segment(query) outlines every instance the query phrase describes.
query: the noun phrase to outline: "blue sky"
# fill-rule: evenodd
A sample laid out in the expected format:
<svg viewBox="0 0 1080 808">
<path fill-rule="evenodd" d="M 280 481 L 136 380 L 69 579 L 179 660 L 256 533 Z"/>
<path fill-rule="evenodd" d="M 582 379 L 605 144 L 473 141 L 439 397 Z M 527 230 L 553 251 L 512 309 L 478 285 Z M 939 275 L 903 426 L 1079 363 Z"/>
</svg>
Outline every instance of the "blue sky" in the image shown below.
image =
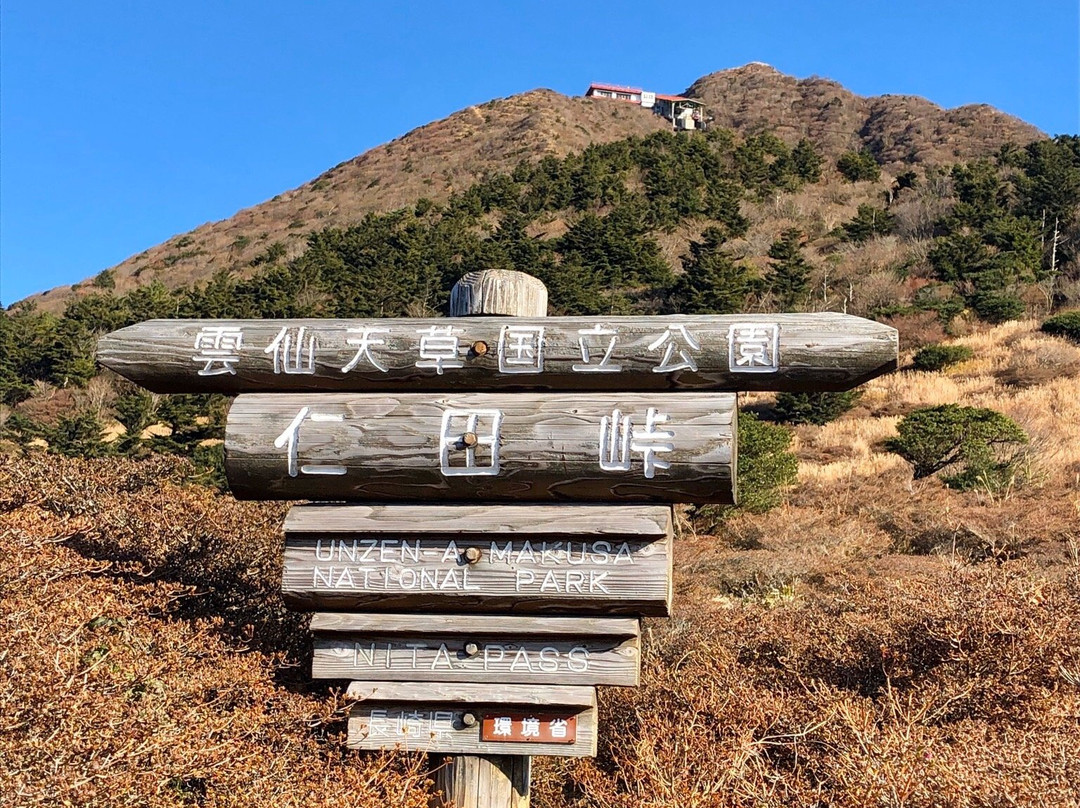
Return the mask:
<svg viewBox="0 0 1080 808">
<path fill-rule="evenodd" d="M 760 60 L 799 77 L 818 75 L 836 79 L 858 94 L 916 93 L 946 107 L 975 102 L 992 104 L 1053 134 L 1080 132 L 1080 26 L 1077 0 L 861 2 L 749 2 L 435 3 L 297 2 L 221 0 L 177 2 L 5 0 L 0 8 L 0 301 L 7 305 L 30 293 L 86 278 L 154 244 L 295 187 L 343 160 L 466 106 L 542 86 L 577 95 L 593 80 L 632 84 L 664 92 L 679 92 L 703 74 Z"/>
</svg>

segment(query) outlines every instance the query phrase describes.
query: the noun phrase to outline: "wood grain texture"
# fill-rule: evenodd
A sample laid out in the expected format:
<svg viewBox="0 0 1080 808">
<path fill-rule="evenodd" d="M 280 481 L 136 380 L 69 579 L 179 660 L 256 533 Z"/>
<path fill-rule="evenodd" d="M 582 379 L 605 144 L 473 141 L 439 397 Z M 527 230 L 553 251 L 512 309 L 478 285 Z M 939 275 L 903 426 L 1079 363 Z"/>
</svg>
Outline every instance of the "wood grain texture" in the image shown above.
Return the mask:
<svg viewBox="0 0 1080 808">
<path fill-rule="evenodd" d="M 448 758 L 436 771 L 435 779 L 441 799 L 434 800 L 433 804 L 473 808 L 527 808 L 530 798 L 531 759 L 526 756 L 480 756 L 459 755 Z M 547 313 L 547 289 L 541 281 L 523 273 L 489 269 L 479 272 L 469 273 L 456 283 L 451 292 L 451 311 L 454 316 L 468 316 L 489 313 L 545 317 Z M 471 352 L 475 355 L 486 349 L 486 343 L 478 343 Z"/>
<path fill-rule="evenodd" d="M 350 699 L 406 704 L 411 703 L 437 703 L 448 702 L 463 705 L 505 705 L 515 707 L 596 707 L 596 688 L 587 686 L 537 685 L 414 682 L 354 681 L 348 687 L 346 696 Z"/>
<path fill-rule="evenodd" d="M 463 394 L 459 396 L 334 394 L 285 395 L 262 394 L 238 396 L 229 412 L 226 433 L 226 472 L 232 493 L 239 499 L 303 499 L 387 501 L 473 501 L 686 502 L 732 504 L 735 498 L 736 414 L 733 394 L 593 394 Z"/>
<path fill-rule="evenodd" d="M 594 708 L 568 710 L 567 715 L 575 715 L 577 719 L 577 738 L 574 744 L 542 743 L 504 743 L 480 740 L 480 725 L 466 726 L 463 719 L 466 713 L 499 713 L 499 704 L 488 708 L 465 707 L 449 704 L 413 704 L 403 707 L 391 704 L 378 704 L 366 701 L 354 706 L 348 723 L 347 747 L 367 751 L 395 750 L 463 755 L 545 755 L 571 757 L 596 756 L 597 714 Z M 473 776 L 465 773 L 465 790 L 472 787 L 478 795 L 484 796 L 486 787 Z M 486 808 L 490 803 L 478 803 Z"/>
<path fill-rule="evenodd" d="M 99 363 L 154 392 L 272 392 L 331 391 L 393 392 L 427 390 L 435 392 L 500 390 L 529 391 L 837 391 L 853 387 L 897 367 L 898 337 L 895 329 L 869 320 L 839 313 L 791 313 L 646 317 L 495 317 L 345 320 L 151 320 L 113 332 L 99 339 L 97 356 Z"/>
<path fill-rule="evenodd" d="M 577 541 L 597 536 L 613 539 L 634 537 L 641 539 L 662 539 L 670 535 L 672 522 L 671 507 L 658 505 L 539 505 L 344 505 L 324 503 L 294 506 L 287 513 L 283 527 L 287 535 L 323 535 L 348 536 L 360 534 L 481 537 L 496 535 L 501 539 L 563 537 Z"/>
<path fill-rule="evenodd" d="M 345 633 L 419 635 L 441 634 L 462 635 L 481 633 L 492 636 L 501 635 L 517 638 L 525 634 L 533 637 L 556 638 L 602 636 L 606 637 L 637 638 L 640 634 L 639 620 L 625 617 L 567 617 L 557 616 L 543 617 L 461 614 L 451 615 L 437 614 L 316 613 L 311 617 L 310 630 L 316 633 Z"/>
<path fill-rule="evenodd" d="M 419 634 L 351 633 L 315 634 L 312 673 L 314 679 L 337 679 L 419 682 L 572 685 L 605 685 L 634 686 L 638 684 L 640 667 L 640 643 L 637 637 L 586 636 L 564 637 L 497 634 L 477 630 L 452 634 Z"/>
<path fill-rule="evenodd" d="M 500 269 L 486 269 L 468 273 L 458 280 L 451 290 L 450 303 L 450 317 L 457 317 L 487 315 L 509 315 L 529 317 L 546 317 L 548 298 L 546 286 L 539 279 L 520 271 Z"/>
<path fill-rule="evenodd" d="M 448 806 L 452 808 L 528 808 L 530 800 L 531 757 L 519 755 L 474 755 L 470 756 L 454 755 L 442 759 L 442 763 L 435 761 L 431 772 L 437 797 L 431 801 L 430 806 Z"/>
<path fill-rule="evenodd" d="M 293 507 L 286 518 L 282 593 L 289 604 L 302 609 L 431 611 L 435 612 L 586 613 L 666 616 L 669 612 L 672 588 L 671 515 L 670 506 L 592 506 L 588 505 L 526 506 L 414 506 L 316 505 Z"/>
</svg>

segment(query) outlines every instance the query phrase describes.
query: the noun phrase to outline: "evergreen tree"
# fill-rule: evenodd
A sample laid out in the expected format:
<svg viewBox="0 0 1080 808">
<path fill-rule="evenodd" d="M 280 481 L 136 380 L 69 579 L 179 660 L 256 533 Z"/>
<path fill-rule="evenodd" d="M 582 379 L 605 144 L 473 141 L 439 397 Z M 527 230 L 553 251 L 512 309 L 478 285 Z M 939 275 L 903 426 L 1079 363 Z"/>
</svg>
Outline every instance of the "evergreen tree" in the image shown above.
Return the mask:
<svg viewBox="0 0 1080 808">
<path fill-rule="evenodd" d="M 892 232 L 894 216 L 886 210 L 867 204 L 859 204 L 857 211 L 857 215 L 850 221 L 841 226 L 844 241 L 864 242 L 877 235 L 885 235 Z"/>
<path fill-rule="evenodd" d="M 690 242 L 690 254 L 681 257 L 684 273 L 673 287 L 671 297 L 672 311 L 676 313 L 701 314 L 721 314 L 734 313 L 745 309 L 748 295 L 758 287 L 757 279 L 747 266 L 735 263 L 722 249 L 724 235 L 719 228 L 710 227 L 703 232 L 701 241 Z"/>
<path fill-rule="evenodd" d="M 843 176 L 851 182 L 864 181 L 877 181 L 880 177 L 880 169 L 872 153 L 864 149 L 858 152 L 846 152 L 838 158 L 837 168 Z"/>
<path fill-rule="evenodd" d="M 796 175 L 804 182 L 813 183 L 819 182 L 821 178 L 821 169 L 824 161 L 820 154 L 816 151 L 812 143 L 808 139 L 802 138 L 792 152 L 792 159 Z"/>
<path fill-rule="evenodd" d="M 802 232 L 797 228 L 791 228 L 784 231 L 769 249 L 768 255 L 773 261 L 768 281 L 769 287 L 784 309 L 791 309 L 805 301 L 809 288 L 810 266 L 802 255 L 801 244 Z"/>
</svg>

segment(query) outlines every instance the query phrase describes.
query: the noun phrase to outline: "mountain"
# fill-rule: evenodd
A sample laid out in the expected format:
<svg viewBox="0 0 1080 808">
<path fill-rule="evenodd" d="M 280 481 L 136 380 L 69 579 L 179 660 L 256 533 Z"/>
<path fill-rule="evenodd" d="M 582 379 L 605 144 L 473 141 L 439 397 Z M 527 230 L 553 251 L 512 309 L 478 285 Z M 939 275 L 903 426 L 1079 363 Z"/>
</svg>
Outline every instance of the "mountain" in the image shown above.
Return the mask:
<svg viewBox="0 0 1080 808">
<path fill-rule="evenodd" d="M 705 101 L 715 118 L 715 124 L 746 134 L 767 130 L 792 143 L 803 136 L 809 138 L 826 156 L 835 157 L 847 150 L 870 149 L 887 170 L 911 164 L 946 164 L 992 154 L 1006 141 L 1022 145 L 1045 136 L 1037 128 L 984 104 L 945 109 L 919 96 L 888 95 L 866 98 L 854 94 L 835 81 L 817 77 L 799 79 L 782 74 L 766 64 L 752 63 L 743 67 L 714 73 L 694 81 L 684 94 Z"/>
<path fill-rule="evenodd" d="M 605 143 L 668 129 L 668 123 L 648 110 L 625 102 L 565 96 L 550 90 L 539 89 L 464 109 L 333 167 L 311 181 L 220 221 L 206 224 L 136 254 L 110 269 L 118 294 L 155 279 L 170 288 L 206 280 L 218 271 L 250 272 L 251 263 L 270 249 L 288 258 L 303 253 L 309 231 L 353 223 L 369 212 L 384 212 L 412 204 L 424 196 L 438 203 L 488 173 L 511 170 L 520 160 L 534 160 L 547 155 L 561 157 L 593 143 Z M 796 79 L 759 62 L 701 77 L 683 93 L 705 101 L 716 125 L 747 135 L 770 130 L 791 144 L 806 136 L 830 162 L 845 151 L 868 148 L 893 175 L 919 164 L 945 164 L 993 154 L 1007 141 L 1022 145 L 1044 136 L 1037 128 L 983 104 L 947 110 L 918 97 L 889 95 L 869 98 L 859 97 L 836 82 L 816 77 Z M 60 311 L 73 297 L 96 290 L 87 283 L 59 287 L 31 297 L 42 310 Z"/>
</svg>

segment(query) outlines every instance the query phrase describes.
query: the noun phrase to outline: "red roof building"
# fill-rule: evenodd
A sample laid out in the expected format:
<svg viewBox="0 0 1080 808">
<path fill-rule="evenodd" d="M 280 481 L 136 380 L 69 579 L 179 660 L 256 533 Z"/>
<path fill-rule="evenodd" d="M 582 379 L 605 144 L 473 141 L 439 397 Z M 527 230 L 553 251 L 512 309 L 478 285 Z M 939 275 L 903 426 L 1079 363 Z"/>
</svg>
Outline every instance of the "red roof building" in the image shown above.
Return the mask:
<svg viewBox="0 0 1080 808">
<path fill-rule="evenodd" d="M 643 90 L 640 88 L 609 84 L 599 83 L 591 83 L 585 94 L 586 97 L 597 97 L 610 98 L 627 101 L 637 104 L 641 103 Z"/>
</svg>

